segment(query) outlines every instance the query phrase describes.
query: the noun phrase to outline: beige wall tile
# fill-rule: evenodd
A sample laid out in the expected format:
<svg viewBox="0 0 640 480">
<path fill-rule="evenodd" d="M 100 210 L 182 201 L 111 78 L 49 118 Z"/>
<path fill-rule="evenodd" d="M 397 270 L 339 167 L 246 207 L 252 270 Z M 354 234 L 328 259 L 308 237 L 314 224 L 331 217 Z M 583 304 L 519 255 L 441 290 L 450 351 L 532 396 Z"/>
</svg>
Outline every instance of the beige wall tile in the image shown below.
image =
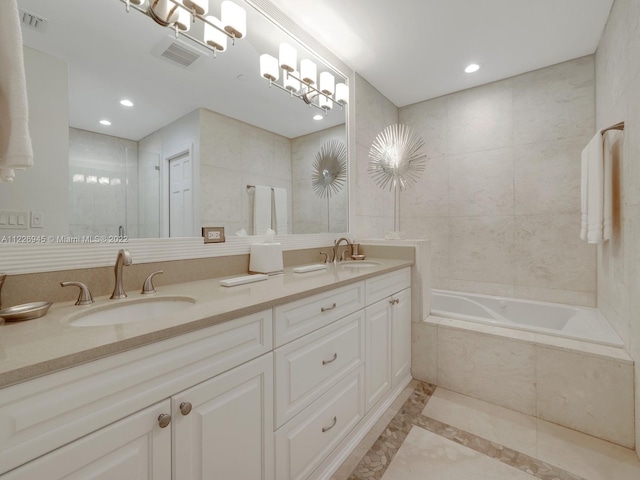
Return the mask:
<svg viewBox="0 0 640 480">
<path fill-rule="evenodd" d="M 489 336 L 470 333 L 458 330 L 438 327 L 438 382 L 439 386 L 527 414 L 534 415 L 536 408 L 535 374 L 536 362 L 535 345 Z"/>
<path fill-rule="evenodd" d="M 539 418 L 563 425 L 630 448 L 635 447 L 634 418 L 633 365 L 542 347 L 538 347 L 536 372 L 537 394 L 537 408 Z"/>
</svg>

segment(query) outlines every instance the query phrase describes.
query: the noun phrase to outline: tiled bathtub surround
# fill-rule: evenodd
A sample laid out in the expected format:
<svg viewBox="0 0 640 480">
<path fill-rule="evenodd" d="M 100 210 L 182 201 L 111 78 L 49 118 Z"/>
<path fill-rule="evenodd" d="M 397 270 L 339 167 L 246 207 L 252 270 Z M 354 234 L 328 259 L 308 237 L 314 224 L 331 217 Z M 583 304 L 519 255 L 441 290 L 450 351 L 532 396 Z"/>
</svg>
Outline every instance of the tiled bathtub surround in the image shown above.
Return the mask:
<svg viewBox="0 0 640 480">
<path fill-rule="evenodd" d="M 621 153 L 614 171 L 614 225 L 612 239 L 598 247 L 598 306 L 624 341 L 631 356 L 636 362 L 640 362 L 640 263 L 640 160 L 640 67 L 640 2 L 633 0 L 615 0 L 610 15 L 595 56 L 596 72 L 596 127 L 602 128 L 621 121 L 625 122 Z M 635 380 L 636 390 L 635 408 L 636 430 L 636 448 L 640 455 L 640 369 L 636 368 Z"/>
<path fill-rule="evenodd" d="M 433 285 L 437 288 L 583 305 L 595 306 L 595 249 L 578 240 L 580 204 L 580 152 L 594 132 L 594 62 L 592 55 L 504 80 L 401 108 L 398 120 L 412 127 L 423 137 L 428 161 L 426 171 L 416 186 L 401 195 L 401 229 L 409 236 L 423 236 L 431 239 L 434 256 Z"/>
<path fill-rule="evenodd" d="M 431 316 L 422 324 L 413 324 L 412 361 L 414 378 L 436 384 L 444 388 L 565 426 L 630 448 L 634 447 L 634 420 L 633 363 L 623 349 L 476 324 Z"/>
</svg>

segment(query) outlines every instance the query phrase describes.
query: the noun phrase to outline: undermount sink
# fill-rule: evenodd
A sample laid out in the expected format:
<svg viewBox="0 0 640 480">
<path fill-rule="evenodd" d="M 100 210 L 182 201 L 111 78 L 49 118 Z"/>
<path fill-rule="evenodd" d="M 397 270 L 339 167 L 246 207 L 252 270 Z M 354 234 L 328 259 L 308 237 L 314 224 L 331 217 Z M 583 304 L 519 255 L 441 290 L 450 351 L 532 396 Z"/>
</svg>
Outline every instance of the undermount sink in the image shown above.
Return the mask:
<svg viewBox="0 0 640 480">
<path fill-rule="evenodd" d="M 340 264 L 342 267 L 347 268 L 368 268 L 378 266 L 381 264 L 379 262 L 371 261 L 360 261 L 356 260 L 354 261 L 348 261 Z"/>
<path fill-rule="evenodd" d="M 156 297 L 158 298 L 138 299 L 127 301 L 120 301 L 116 303 L 103 305 L 94 307 L 89 310 L 72 315 L 68 325 L 77 327 L 113 325 L 134 323 L 151 319 L 178 311 L 195 304 L 195 299 L 188 297 Z"/>
</svg>

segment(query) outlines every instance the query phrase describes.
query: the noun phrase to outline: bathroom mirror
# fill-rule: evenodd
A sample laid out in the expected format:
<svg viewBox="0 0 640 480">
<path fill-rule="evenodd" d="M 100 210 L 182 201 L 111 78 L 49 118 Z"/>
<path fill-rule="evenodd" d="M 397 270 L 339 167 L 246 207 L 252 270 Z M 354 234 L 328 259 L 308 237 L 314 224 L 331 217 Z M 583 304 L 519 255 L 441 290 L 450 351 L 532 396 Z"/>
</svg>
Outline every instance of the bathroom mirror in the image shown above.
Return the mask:
<svg viewBox="0 0 640 480">
<path fill-rule="evenodd" d="M 247 35 L 217 55 L 182 38 L 137 11 L 125 12 L 125 4 L 118 0 L 85 1 L 63 0 L 18 0 L 19 7 L 27 13 L 22 27 L 28 88 L 31 103 L 64 93 L 65 81 L 54 76 L 68 72 L 68 98 L 56 99 L 62 110 L 68 105 L 67 138 L 57 121 L 67 113 L 51 108 L 32 121 L 37 126 L 33 131 L 35 156 L 33 168 L 19 173 L 15 184 L 0 185 L 1 208 L 25 214 L 32 227 L 35 213 L 41 225 L 21 231 L 33 235 L 123 235 L 129 238 L 199 237 L 202 226 L 224 227 L 227 238 L 238 232 L 253 234 L 253 191 L 246 186 L 259 184 L 287 189 L 289 227 L 285 234 L 299 234 L 348 231 L 348 188 L 332 198 L 330 219 L 327 223 L 326 202 L 313 194 L 311 179 L 315 151 L 327 141 L 337 140 L 347 144 L 347 108 L 337 105 L 325 114 L 273 86 L 260 75 L 259 56 L 265 52 L 277 57 L 279 44 L 286 41 L 295 47 L 299 59 L 310 58 L 318 65 L 318 72 L 331 71 L 338 81 L 346 81 L 341 73 L 327 65 L 246 1 L 233 0 L 247 12 Z M 221 0 L 210 0 L 210 14 L 219 16 Z M 177 188 L 182 192 L 176 202 L 171 198 Z M 69 157 L 57 154 L 68 145 Z M 198 38 L 198 23 L 189 32 Z M 121 105 L 120 100 L 130 100 L 134 106 Z M 43 174 L 42 165 L 46 164 L 51 174 Z"/>
</svg>

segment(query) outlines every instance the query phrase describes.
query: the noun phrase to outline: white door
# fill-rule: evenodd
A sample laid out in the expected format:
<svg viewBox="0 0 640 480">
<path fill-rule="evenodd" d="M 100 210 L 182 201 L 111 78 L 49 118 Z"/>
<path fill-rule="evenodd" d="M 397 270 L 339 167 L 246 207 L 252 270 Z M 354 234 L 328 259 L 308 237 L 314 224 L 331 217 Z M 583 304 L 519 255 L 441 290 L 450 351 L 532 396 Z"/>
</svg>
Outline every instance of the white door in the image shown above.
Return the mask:
<svg viewBox="0 0 640 480">
<path fill-rule="evenodd" d="M 237 480 L 272 480 L 274 471 L 273 430 L 273 354 L 267 354 L 257 359 L 233 369 L 172 397 L 172 404 L 174 423 L 174 480 L 199 480 L 204 479 Z"/>
<path fill-rule="evenodd" d="M 192 173 L 192 163 L 189 151 L 169 160 L 169 237 L 191 237 L 194 235 L 193 217 L 193 196 Z"/>
<path fill-rule="evenodd" d="M 366 407 L 368 412 L 391 387 L 391 305 L 388 299 L 384 299 L 366 308 L 365 312 L 366 328 L 366 358 L 365 381 Z"/>
<path fill-rule="evenodd" d="M 410 375 L 411 361 L 411 304 L 410 287 L 392 296 L 393 303 L 391 308 L 392 314 L 391 328 L 392 348 L 392 387 L 395 387 Z"/>
<path fill-rule="evenodd" d="M 0 477 L 4 480 L 32 480 L 36 479 L 59 480 L 112 480 L 116 479 L 137 480 L 171 480 L 171 424 L 161 429 L 158 418 L 161 414 L 170 414 L 170 400 L 165 400 L 71 443 L 20 467 Z"/>
</svg>

